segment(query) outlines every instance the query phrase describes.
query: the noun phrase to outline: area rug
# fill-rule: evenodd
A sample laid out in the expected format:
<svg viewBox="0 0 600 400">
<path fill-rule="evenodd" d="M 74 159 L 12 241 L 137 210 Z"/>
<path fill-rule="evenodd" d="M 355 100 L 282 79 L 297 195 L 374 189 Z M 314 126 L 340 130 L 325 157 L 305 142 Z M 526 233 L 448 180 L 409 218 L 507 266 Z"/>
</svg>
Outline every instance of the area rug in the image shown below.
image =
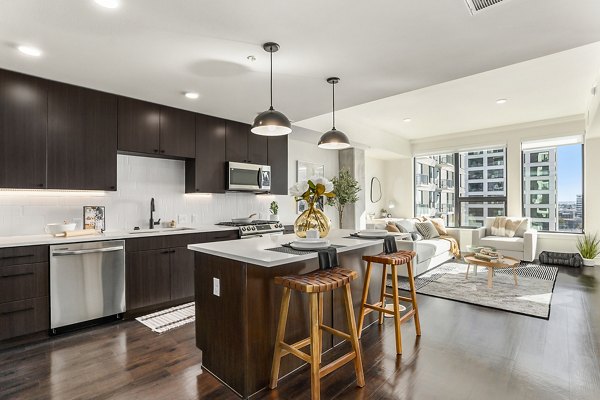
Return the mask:
<svg viewBox="0 0 600 400">
<path fill-rule="evenodd" d="M 185 304 L 160 311 L 151 314 L 136 318 L 136 320 L 147 326 L 155 332 L 159 333 L 163 333 L 172 329 L 191 323 L 195 321 L 195 302 Z"/>
<path fill-rule="evenodd" d="M 460 262 L 450 261 L 415 278 L 415 285 L 418 293 L 511 312 L 549 320 L 552 295 L 557 277 L 558 268 L 550 266 L 527 263 L 523 263 L 517 267 L 518 286 L 514 285 L 512 269 L 497 269 L 493 281 L 493 288 L 487 288 L 487 268 L 478 266 L 478 274 L 475 275 L 472 266 L 469 275 L 469 279 L 465 279 L 467 264 Z M 408 280 L 403 277 L 398 277 L 400 290 L 409 290 Z M 387 286 L 392 286 L 390 281 Z"/>
</svg>

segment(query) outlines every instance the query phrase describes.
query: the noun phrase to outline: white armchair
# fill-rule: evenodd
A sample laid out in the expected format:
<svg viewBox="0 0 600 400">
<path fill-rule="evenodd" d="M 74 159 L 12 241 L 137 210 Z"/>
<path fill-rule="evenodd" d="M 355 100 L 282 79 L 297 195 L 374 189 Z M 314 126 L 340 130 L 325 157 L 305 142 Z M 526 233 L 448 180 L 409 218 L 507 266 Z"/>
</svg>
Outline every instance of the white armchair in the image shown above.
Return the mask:
<svg viewBox="0 0 600 400">
<path fill-rule="evenodd" d="M 473 244 L 477 246 L 487 246 L 495 248 L 504 255 L 516 258 L 525 261 L 533 261 L 536 255 L 537 237 L 537 231 L 531 228 L 531 222 L 529 218 L 526 218 L 526 223 L 522 224 L 516 232 L 514 237 L 491 236 L 491 227 L 495 217 L 489 217 L 485 219 L 485 226 L 477 229 L 474 238 Z"/>
</svg>

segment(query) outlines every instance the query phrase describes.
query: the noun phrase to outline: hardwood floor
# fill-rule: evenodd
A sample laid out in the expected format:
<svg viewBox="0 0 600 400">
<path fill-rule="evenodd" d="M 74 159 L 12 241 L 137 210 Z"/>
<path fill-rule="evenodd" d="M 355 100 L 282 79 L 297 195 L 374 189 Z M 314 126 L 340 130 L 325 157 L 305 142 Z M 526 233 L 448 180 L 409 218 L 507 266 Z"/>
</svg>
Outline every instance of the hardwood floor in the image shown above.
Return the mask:
<svg viewBox="0 0 600 400">
<path fill-rule="evenodd" d="M 382 328 L 373 325 L 361 337 L 366 384 L 362 390 L 355 386 L 353 365 L 349 364 L 323 379 L 321 393 L 323 399 L 587 399 L 600 399 L 600 267 L 581 269 L 561 268 L 553 297 L 550 321 L 424 296 L 418 295 L 423 336 L 416 339 L 413 324 L 403 324 L 403 356 L 395 356 L 393 321 L 388 318 Z M 0 399 L 237 399 L 235 395 L 209 374 L 201 371 L 201 356 L 195 345 L 193 324 L 157 336 L 136 321 L 125 321 L 57 337 L 45 342 L 0 352 Z M 310 399 L 309 370 L 305 368 L 280 381 L 278 390 L 261 392 L 257 397 L 263 399 Z M 324 362 L 349 349 L 343 345 L 324 358 Z"/>
</svg>

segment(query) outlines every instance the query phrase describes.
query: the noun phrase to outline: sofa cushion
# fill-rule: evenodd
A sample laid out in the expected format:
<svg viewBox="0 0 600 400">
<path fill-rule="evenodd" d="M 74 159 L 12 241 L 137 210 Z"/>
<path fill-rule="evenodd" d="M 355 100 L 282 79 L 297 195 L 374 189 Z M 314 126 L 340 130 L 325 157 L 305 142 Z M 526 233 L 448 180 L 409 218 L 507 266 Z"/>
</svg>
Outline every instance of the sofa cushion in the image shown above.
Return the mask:
<svg viewBox="0 0 600 400">
<path fill-rule="evenodd" d="M 426 221 L 424 222 L 419 222 L 415 223 L 417 230 L 424 238 L 425 239 L 431 239 L 439 237 L 440 235 L 438 231 L 431 221 Z"/>
<path fill-rule="evenodd" d="M 415 226 L 415 220 L 411 219 L 403 219 L 395 222 L 397 227 L 398 227 L 401 232 L 406 233 L 416 232 L 417 230 Z"/>
<path fill-rule="evenodd" d="M 480 239 L 479 242 L 479 246 L 487 246 L 495 248 L 502 253 L 502 250 L 509 251 L 524 252 L 524 239 L 520 237 L 510 237 L 491 236 L 487 236 Z"/>
<path fill-rule="evenodd" d="M 441 218 L 427 218 L 428 221 L 431 221 L 434 226 L 440 235 L 447 235 L 448 233 L 446 229 L 444 220 Z"/>
<path fill-rule="evenodd" d="M 414 243 L 414 247 L 416 254 L 416 262 L 420 263 L 428 260 L 435 256 L 439 255 L 445 252 L 450 252 L 450 242 L 446 240 L 442 239 L 425 239 Z"/>
</svg>

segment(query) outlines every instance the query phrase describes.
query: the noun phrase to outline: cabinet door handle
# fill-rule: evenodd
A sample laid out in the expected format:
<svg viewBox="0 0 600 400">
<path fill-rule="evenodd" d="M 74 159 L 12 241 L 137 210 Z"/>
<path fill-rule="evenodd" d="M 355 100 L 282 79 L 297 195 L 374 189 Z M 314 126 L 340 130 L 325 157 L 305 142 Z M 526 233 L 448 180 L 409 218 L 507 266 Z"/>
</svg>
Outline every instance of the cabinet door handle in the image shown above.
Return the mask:
<svg viewBox="0 0 600 400">
<path fill-rule="evenodd" d="M 152 150 L 155 152 L 153 153 L 157 153 L 160 151 L 157 149 Z"/>
<path fill-rule="evenodd" d="M 15 313 L 19 312 L 23 312 L 35 309 L 33 307 L 29 307 L 27 308 L 21 309 L 9 311 L 1 312 L 0 315 L 6 315 Z"/>
<path fill-rule="evenodd" d="M 6 256 L 0 257 L 0 260 L 5 260 L 12 259 L 23 258 L 32 257 L 36 254 L 26 254 L 22 255 Z"/>
<path fill-rule="evenodd" d="M 35 273 L 31 272 L 25 272 L 23 273 L 19 273 L 7 275 L 4 275 L 0 276 L 0 278 L 11 278 L 28 275 L 32 275 Z"/>
<path fill-rule="evenodd" d="M 168 254 L 172 251 L 168 250 L 164 250 L 163 252 L 162 250 L 160 254 Z"/>
<path fill-rule="evenodd" d="M 165 153 L 165 150 L 160 150 L 160 153 L 163 154 Z"/>
</svg>

